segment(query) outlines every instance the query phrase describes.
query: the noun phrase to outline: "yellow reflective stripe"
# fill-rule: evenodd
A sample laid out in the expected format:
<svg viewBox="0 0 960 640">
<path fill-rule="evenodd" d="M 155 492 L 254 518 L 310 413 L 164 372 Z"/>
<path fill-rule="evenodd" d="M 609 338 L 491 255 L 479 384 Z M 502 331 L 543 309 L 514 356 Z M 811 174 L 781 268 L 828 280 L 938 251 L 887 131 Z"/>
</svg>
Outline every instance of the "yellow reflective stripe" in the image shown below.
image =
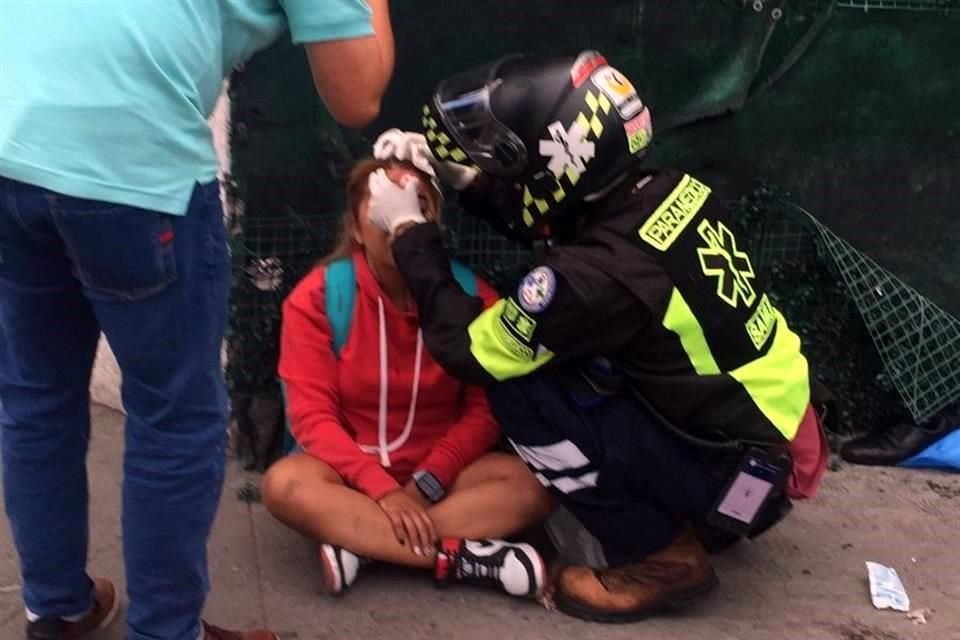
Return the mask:
<svg viewBox="0 0 960 640">
<path fill-rule="evenodd" d="M 786 319 L 776 310 L 776 325 L 774 341 L 769 351 L 761 357 L 728 373 L 741 383 L 758 408 L 788 441 L 793 440 L 810 401 L 810 391 L 808 363 L 800 351 L 800 338 L 787 327 Z"/>
<path fill-rule="evenodd" d="M 722 373 L 713 356 L 700 323 L 677 288 L 674 288 L 662 323 L 665 328 L 676 334 L 679 338 L 682 346 L 697 374 L 702 375 L 716 375 Z"/>
<path fill-rule="evenodd" d="M 554 357 L 554 353 L 542 347 L 535 352 L 532 347 L 513 334 L 506 326 L 502 318 L 507 305 L 506 300 L 501 299 L 477 317 L 468 328 L 471 343 L 470 348 L 471 353 L 478 363 L 494 378 L 500 381 L 528 374 L 547 363 Z"/>
<path fill-rule="evenodd" d="M 810 392 L 808 363 L 800 351 L 800 338 L 787 327 L 786 319 L 775 309 L 775 333 L 772 345 L 765 355 L 727 373 L 742 385 L 757 407 L 787 440 L 793 440 L 810 400 Z M 672 293 L 662 325 L 677 335 L 697 375 L 720 375 L 721 371 L 712 354 L 701 325 L 679 291 L 675 288 Z"/>
</svg>

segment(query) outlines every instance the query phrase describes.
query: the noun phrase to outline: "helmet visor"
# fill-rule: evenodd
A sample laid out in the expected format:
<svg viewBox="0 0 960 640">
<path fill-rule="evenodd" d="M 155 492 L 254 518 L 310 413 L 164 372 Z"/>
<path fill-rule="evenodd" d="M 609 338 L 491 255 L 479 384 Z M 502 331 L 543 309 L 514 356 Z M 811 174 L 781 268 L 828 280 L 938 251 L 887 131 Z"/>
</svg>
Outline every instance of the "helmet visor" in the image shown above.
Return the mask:
<svg viewBox="0 0 960 640">
<path fill-rule="evenodd" d="M 491 109 L 490 102 L 491 95 L 501 83 L 496 74 L 508 57 L 497 61 L 452 77 L 439 85 L 434 97 L 434 105 L 446 128 L 460 147 L 482 171 L 495 175 L 511 176 L 521 174 L 526 166 L 527 159 L 525 146 L 514 132 L 497 120 Z"/>
</svg>

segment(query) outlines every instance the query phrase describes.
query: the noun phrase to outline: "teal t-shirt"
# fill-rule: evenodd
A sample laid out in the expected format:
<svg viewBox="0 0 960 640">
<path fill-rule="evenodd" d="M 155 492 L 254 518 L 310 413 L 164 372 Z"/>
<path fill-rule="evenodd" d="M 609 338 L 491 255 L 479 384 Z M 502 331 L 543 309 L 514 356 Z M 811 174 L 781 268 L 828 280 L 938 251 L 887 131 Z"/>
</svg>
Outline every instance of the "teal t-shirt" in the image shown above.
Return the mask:
<svg viewBox="0 0 960 640">
<path fill-rule="evenodd" d="M 355 38 L 372 34 L 371 11 L 364 0 L 0 0 L 0 175 L 73 196 L 118 203 L 173 214 L 185 213 L 194 184 L 215 179 L 217 160 L 207 119 L 215 106 L 223 81 L 233 67 L 270 43 L 288 28 L 295 43 Z"/>
</svg>

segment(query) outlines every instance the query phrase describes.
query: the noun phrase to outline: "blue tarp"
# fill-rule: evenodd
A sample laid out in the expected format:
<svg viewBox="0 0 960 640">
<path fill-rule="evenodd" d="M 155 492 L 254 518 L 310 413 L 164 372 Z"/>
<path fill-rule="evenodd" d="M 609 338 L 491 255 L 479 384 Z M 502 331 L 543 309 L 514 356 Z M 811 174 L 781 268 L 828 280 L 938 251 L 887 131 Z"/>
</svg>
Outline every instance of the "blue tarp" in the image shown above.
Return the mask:
<svg viewBox="0 0 960 640">
<path fill-rule="evenodd" d="M 946 469 L 960 472 L 960 427 L 945 436 L 914 456 L 900 463 L 901 467 Z"/>
</svg>

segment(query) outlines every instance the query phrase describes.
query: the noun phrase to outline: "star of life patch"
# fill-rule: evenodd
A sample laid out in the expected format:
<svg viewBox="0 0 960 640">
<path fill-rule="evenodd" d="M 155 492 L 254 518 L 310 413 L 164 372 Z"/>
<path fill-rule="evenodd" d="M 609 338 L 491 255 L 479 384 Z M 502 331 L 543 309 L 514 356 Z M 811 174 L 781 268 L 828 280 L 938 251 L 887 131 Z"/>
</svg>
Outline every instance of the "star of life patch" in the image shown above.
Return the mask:
<svg viewBox="0 0 960 640">
<path fill-rule="evenodd" d="M 554 272 L 549 266 L 539 266 L 528 273 L 522 280 L 518 287 L 517 298 L 522 309 L 530 313 L 539 313 L 548 307 L 554 296 L 556 289 L 556 277 Z"/>
<path fill-rule="evenodd" d="M 570 172 L 578 176 L 586 170 L 587 163 L 595 157 L 595 144 L 587 139 L 587 129 L 579 122 L 573 122 L 567 130 L 560 121 L 556 121 L 547 128 L 552 139 L 539 141 L 539 151 L 541 155 L 549 159 L 547 166 L 548 170 L 558 178 Z"/>
</svg>

